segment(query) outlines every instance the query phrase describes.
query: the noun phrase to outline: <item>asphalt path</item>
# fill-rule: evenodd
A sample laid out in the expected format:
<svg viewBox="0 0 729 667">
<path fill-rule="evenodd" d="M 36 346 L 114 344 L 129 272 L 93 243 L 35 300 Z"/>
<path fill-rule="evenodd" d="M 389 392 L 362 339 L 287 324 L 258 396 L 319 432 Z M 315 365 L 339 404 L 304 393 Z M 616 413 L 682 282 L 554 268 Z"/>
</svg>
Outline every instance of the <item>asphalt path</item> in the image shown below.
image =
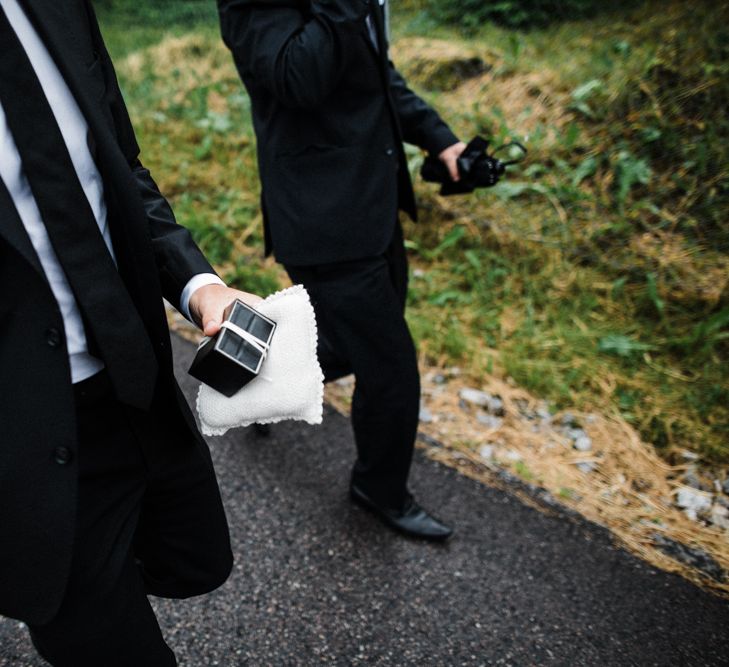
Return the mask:
<svg viewBox="0 0 729 667">
<path fill-rule="evenodd" d="M 154 601 L 163 631 L 184 667 L 256 665 L 563 665 L 567 666 L 654 665 L 729 665 L 729 604 L 676 576 L 662 573 L 615 546 L 606 530 L 569 516 L 540 513 L 506 491 L 490 488 L 417 455 L 412 474 L 412 490 L 426 506 L 457 527 L 455 537 L 446 545 L 424 544 L 398 536 L 348 500 L 347 482 L 354 451 L 348 420 L 328 409 L 322 427 L 288 423 L 274 426 L 271 437 L 262 440 L 248 428 L 210 441 L 231 528 L 237 566 L 228 582 L 212 595 L 188 601 Z M 22 623 L 0 618 L 0 666 L 39 666 L 46 664 L 34 656 Z M 180 381 L 191 399 L 197 384 L 185 374 L 194 351 L 190 343 L 174 339 Z"/>
</svg>

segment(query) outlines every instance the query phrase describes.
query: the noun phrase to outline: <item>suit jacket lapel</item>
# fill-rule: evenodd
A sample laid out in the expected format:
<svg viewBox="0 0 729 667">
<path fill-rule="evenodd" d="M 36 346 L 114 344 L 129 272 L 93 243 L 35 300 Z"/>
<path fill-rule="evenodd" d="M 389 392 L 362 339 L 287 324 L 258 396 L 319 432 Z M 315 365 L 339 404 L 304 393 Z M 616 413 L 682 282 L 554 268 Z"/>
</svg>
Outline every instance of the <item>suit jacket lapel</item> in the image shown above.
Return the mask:
<svg viewBox="0 0 729 667">
<path fill-rule="evenodd" d="M 37 271 L 45 278 L 45 274 L 37 254 L 18 212 L 14 202 L 3 180 L 0 178 L 0 235 Z"/>
<path fill-rule="evenodd" d="M 64 3 L 56 0 L 18 0 L 50 54 L 77 102 L 94 135 L 98 135 L 102 130 L 108 132 L 98 103 L 90 93 L 89 76 L 86 65 L 81 58 L 72 48 L 73 39 L 69 35 L 69 30 L 73 35 L 72 17 L 64 9 Z"/>
<path fill-rule="evenodd" d="M 402 130 L 400 121 L 392 95 L 392 91 L 390 85 L 390 64 L 388 54 L 388 43 L 386 38 L 384 8 L 377 0 L 373 0 L 373 9 L 371 13 L 375 27 L 378 43 L 378 61 L 380 66 L 384 84 L 384 91 L 393 122 L 397 130 L 398 136 L 402 138 Z"/>
<path fill-rule="evenodd" d="M 85 113 L 89 112 L 83 94 L 78 95 L 78 87 L 72 68 L 66 63 L 69 59 L 63 52 L 62 45 L 59 49 L 59 40 L 54 39 L 45 28 L 54 22 L 62 29 L 64 22 L 63 13 L 57 8 L 63 4 L 45 0 L 19 0 L 61 71 L 72 89 Z M 4 182 L 0 178 L 0 235 L 27 260 L 30 265 L 45 277 L 45 273 L 35 250 Z"/>
<path fill-rule="evenodd" d="M 37 254 L 3 180 L 0 178 L 0 235 L 36 270 L 45 278 L 45 274 Z"/>
<path fill-rule="evenodd" d="M 371 14 L 372 20 L 375 27 L 375 31 L 377 38 L 377 47 L 378 57 L 381 67 L 386 71 L 388 64 L 388 46 L 385 31 L 383 8 L 377 0 L 373 0 Z"/>
</svg>

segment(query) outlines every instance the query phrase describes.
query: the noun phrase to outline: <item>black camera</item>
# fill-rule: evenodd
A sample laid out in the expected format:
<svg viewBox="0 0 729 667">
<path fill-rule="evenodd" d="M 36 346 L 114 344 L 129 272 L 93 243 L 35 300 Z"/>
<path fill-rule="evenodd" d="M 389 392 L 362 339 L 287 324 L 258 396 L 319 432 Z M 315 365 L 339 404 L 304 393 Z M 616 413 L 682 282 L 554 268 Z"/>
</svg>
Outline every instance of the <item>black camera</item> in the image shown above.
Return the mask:
<svg viewBox="0 0 729 667">
<path fill-rule="evenodd" d="M 442 184 L 440 195 L 447 195 L 464 194 L 472 192 L 477 188 L 491 187 L 496 184 L 505 173 L 507 167 L 522 161 L 526 155 L 527 151 L 525 147 L 515 141 L 501 146 L 491 153 L 488 152 L 489 141 L 481 137 L 475 137 L 467 146 L 457 161 L 461 181 L 453 182 L 447 167 L 437 156 L 428 156 L 425 160 L 421 170 L 421 175 L 425 181 Z M 520 158 L 504 161 L 498 158 L 495 154 L 504 149 L 517 149 L 521 154 Z"/>
</svg>

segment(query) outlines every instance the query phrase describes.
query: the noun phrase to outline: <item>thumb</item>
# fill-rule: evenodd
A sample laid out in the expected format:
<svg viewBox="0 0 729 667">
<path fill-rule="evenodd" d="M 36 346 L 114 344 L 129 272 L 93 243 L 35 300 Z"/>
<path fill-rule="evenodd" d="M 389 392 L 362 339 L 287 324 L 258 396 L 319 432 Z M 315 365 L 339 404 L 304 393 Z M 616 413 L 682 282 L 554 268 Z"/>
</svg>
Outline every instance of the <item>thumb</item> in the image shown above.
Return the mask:
<svg viewBox="0 0 729 667">
<path fill-rule="evenodd" d="M 203 332 L 205 336 L 210 337 L 215 336 L 219 331 L 221 327 L 220 322 L 213 318 L 211 318 L 204 321 Z"/>
</svg>

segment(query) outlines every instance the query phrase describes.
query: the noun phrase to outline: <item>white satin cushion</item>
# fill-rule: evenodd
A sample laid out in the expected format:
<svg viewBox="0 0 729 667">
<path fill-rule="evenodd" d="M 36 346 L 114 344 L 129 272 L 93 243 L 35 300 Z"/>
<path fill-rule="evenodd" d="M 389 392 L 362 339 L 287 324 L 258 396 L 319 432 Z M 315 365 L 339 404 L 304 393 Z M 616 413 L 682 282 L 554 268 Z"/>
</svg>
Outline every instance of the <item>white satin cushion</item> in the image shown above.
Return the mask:
<svg viewBox="0 0 729 667">
<path fill-rule="evenodd" d="M 317 358 L 317 327 L 314 311 L 308 294 L 302 285 L 296 285 L 271 295 L 255 306 L 258 311 L 275 321 L 277 325 L 267 357 L 262 366 L 260 374 L 229 399 L 203 383 L 197 396 L 197 408 L 201 423 L 201 430 L 206 435 L 222 435 L 232 428 L 248 426 L 253 423 L 268 424 L 288 420 L 297 420 L 320 425 L 323 414 L 323 374 Z"/>
</svg>

